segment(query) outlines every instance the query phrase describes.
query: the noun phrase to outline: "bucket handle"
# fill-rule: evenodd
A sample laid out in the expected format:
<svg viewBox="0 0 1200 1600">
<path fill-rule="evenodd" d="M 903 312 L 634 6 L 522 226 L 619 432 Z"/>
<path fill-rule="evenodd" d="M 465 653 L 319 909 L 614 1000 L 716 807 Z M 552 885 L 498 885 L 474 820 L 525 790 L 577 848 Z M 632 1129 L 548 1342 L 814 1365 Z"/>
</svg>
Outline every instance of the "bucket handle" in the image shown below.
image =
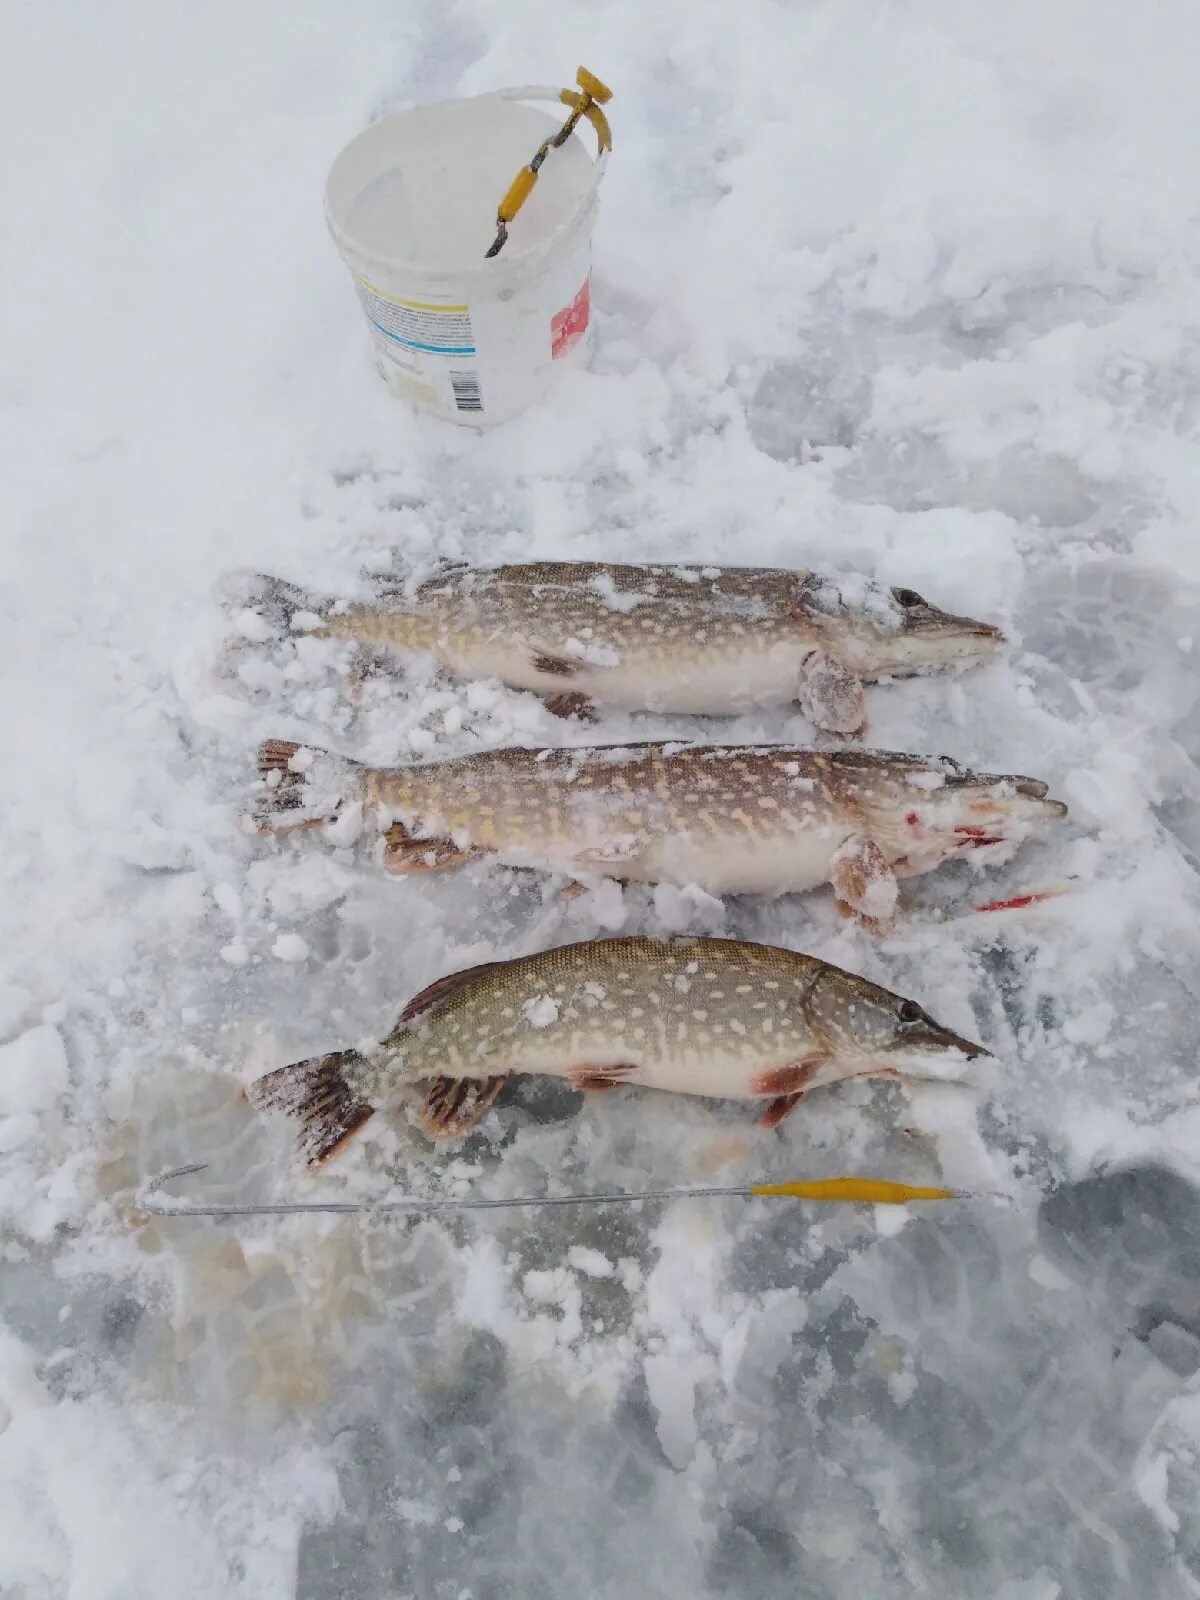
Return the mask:
<svg viewBox="0 0 1200 1600">
<path fill-rule="evenodd" d="M 541 167 L 552 148 L 561 147 L 573 133 L 580 120 L 586 119 L 592 126 L 597 138 L 597 155 L 587 199 L 591 199 L 603 175 L 612 146 L 611 129 L 601 107 L 612 97 L 612 91 L 585 68 L 580 67 L 575 78 L 580 92 L 567 89 L 557 90 L 543 86 L 530 86 L 497 91 L 493 98 L 509 100 L 556 100 L 570 107 L 570 114 L 559 131 L 542 142 L 528 164 L 520 170 L 498 205 L 496 218 L 497 232 L 493 244 L 485 254 L 485 260 L 497 256 L 507 241 L 509 226 L 533 190 Z"/>
</svg>

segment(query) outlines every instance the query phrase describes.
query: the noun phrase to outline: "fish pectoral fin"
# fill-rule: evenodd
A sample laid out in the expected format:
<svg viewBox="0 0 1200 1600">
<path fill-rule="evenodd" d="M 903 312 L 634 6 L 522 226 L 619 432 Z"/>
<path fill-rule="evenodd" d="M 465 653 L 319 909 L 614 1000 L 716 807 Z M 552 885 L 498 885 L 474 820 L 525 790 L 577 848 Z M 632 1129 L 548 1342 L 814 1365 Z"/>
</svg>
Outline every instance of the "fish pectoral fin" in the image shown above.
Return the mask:
<svg viewBox="0 0 1200 1600">
<path fill-rule="evenodd" d="M 757 1125 L 765 1129 L 774 1128 L 784 1121 L 795 1109 L 806 1096 L 806 1091 L 803 1090 L 779 1096 L 770 1101 L 757 1120 Z"/>
<path fill-rule="evenodd" d="M 896 876 L 879 846 L 865 835 L 853 835 L 839 846 L 831 861 L 830 880 L 840 907 L 844 907 L 859 923 L 870 931 L 880 933 L 888 931 L 899 903 L 899 889 Z"/>
<path fill-rule="evenodd" d="M 572 1069 L 566 1074 L 569 1085 L 580 1092 L 604 1092 L 619 1087 L 622 1082 L 628 1081 L 637 1068 L 636 1063 L 616 1063 L 612 1064 L 593 1065 Z"/>
<path fill-rule="evenodd" d="M 474 1128 L 486 1115 L 506 1081 L 506 1075 L 495 1075 L 484 1079 L 457 1078 L 445 1076 L 437 1078 L 430 1084 L 423 1101 L 419 1118 L 421 1127 L 429 1137 L 441 1140 L 457 1138 Z"/>
<path fill-rule="evenodd" d="M 577 852 L 571 858 L 573 863 L 584 869 L 591 867 L 601 868 L 628 865 L 637 854 L 641 844 L 640 838 L 635 834 L 616 836 Z"/>
<path fill-rule="evenodd" d="M 580 660 L 550 652 L 535 649 L 531 659 L 533 667 L 540 673 L 563 678 L 570 678 L 578 672 L 584 663 Z"/>
<path fill-rule="evenodd" d="M 445 868 L 460 865 L 485 853 L 476 849 L 459 847 L 450 837 L 434 838 L 416 838 L 409 834 L 399 825 L 392 825 L 384 835 L 383 861 L 387 870 L 396 874 L 408 874 Z"/>
<path fill-rule="evenodd" d="M 862 681 L 825 652 L 813 649 L 803 658 L 798 675 L 797 700 L 805 716 L 819 728 L 838 737 L 847 738 L 862 735 L 866 725 L 866 704 Z"/>
<path fill-rule="evenodd" d="M 819 1069 L 827 1063 L 827 1057 L 816 1055 L 763 1072 L 751 1081 L 750 1095 L 776 1098 L 806 1092 L 812 1087 L 812 1081 Z"/>
<path fill-rule="evenodd" d="M 595 723 L 598 719 L 594 707 L 588 696 L 580 692 L 565 692 L 543 697 L 543 703 L 550 714 L 563 720 L 574 718 L 587 723 Z"/>
<path fill-rule="evenodd" d="M 884 1078 L 910 1085 L 917 1081 L 912 1075 L 906 1074 L 894 1067 L 879 1065 L 848 1075 L 857 1078 Z"/>
</svg>

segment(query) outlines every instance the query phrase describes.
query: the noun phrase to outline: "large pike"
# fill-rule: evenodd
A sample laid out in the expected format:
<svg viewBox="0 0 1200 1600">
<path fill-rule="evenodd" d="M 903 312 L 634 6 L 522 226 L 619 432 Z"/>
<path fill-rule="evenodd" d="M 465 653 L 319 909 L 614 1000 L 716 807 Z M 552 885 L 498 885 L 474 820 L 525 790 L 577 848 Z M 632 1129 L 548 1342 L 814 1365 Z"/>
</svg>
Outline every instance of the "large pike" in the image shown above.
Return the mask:
<svg viewBox="0 0 1200 1600">
<path fill-rule="evenodd" d="M 700 566 L 643 566 L 561 561 L 483 569 L 450 566 L 413 589 L 382 579 L 367 601 L 329 601 L 316 598 L 276 578 L 258 578 L 247 602 L 270 626 L 353 640 L 363 646 L 431 656 L 450 676 L 492 680 L 537 693 L 563 715 L 594 702 L 635 710 L 723 715 L 795 702 L 816 726 L 840 736 L 860 735 L 867 719 L 862 682 L 965 668 L 995 655 L 1005 640 L 992 624 L 942 611 L 911 589 L 886 587 L 858 577 L 827 578 L 806 571 Z"/>
<path fill-rule="evenodd" d="M 787 746 L 714 747 L 656 743 L 615 747 L 509 748 L 397 768 L 372 768 L 296 743 L 273 740 L 261 746 L 257 818 L 263 832 L 330 821 L 347 806 L 360 805 L 384 833 L 384 862 L 395 872 L 424 871 L 487 855 L 507 865 L 560 873 L 580 881 L 601 877 L 700 887 L 715 896 L 733 893 L 779 895 L 831 883 L 843 907 L 871 926 L 885 925 L 897 906 L 897 879 L 922 874 L 959 855 L 986 866 L 1007 860 L 1028 836 L 1067 812 L 1035 777 L 973 773 L 950 759 L 854 749 L 823 751 Z"/>
<path fill-rule="evenodd" d="M 254 1081 L 246 1092 L 252 1104 L 285 1110 L 302 1122 L 302 1149 L 314 1167 L 331 1157 L 395 1091 L 426 1083 L 421 1122 L 432 1138 L 456 1138 L 480 1121 L 508 1077 L 522 1072 L 563 1077 L 581 1091 L 608 1091 L 624 1084 L 703 1096 L 757 1100 L 765 1106 L 760 1123 L 777 1125 L 817 1086 L 856 1076 L 957 1078 L 986 1050 L 933 1021 L 919 1004 L 815 958 L 780 948 L 721 939 L 622 938 L 575 944 L 480 966 L 442 978 L 408 1002 L 395 1028 L 373 1050 L 344 1050 L 278 1069 Z"/>
</svg>

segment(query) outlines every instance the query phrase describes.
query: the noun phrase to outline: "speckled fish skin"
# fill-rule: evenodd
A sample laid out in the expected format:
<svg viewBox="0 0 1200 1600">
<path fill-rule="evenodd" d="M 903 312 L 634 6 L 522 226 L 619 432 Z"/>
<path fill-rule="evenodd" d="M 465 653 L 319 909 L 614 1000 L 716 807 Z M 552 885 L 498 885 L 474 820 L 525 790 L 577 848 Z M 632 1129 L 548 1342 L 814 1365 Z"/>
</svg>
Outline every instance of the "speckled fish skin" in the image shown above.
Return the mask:
<svg viewBox="0 0 1200 1600">
<path fill-rule="evenodd" d="M 1018 775 L 974 774 L 948 758 L 863 750 L 818 751 L 794 746 L 684 746 L 669 743 L 547 749 L 505 748 L 433 763 L 390 769 L 366 768 L 282 741 L 269 741 L 259 758 L 269 784 L 263 821 L 269 827 L 272 804 L 282 818 L 327 816 L 340 803 L 358 801 L 384 825 L 396 821 L 412 841 L 448 839 L 461 850 L 492 853 L 503 863 L 572 875 L 699 886 L 710 894 L 750 893 L 772 895 L 807 890 L 830 881 L 833 857 L 852 837 L 870 838 L 898 877 L 929 871 L 948 858 L 988 845 L 987 865 L 1003 859 L 1033 832 L 1066 813 L 1040 780 Z"/>
<path fill-rule="evenodd" d="M 366 1101 L 377 1104 L 403 1083 L 446 1075 L 465 1080 L 528 1072 L 572 1078 L 592 1075 L 655 1089 L 722 1098 L 771 1097 L 852 1076 L 894 1069 L 911 1076 L 958 1077 L 983 1048 L 932 1021 L 917 1004 L 816 958 L 771 946 L 713 938 L 678 939 L 620 938 L 571 945 L 477 968 L 427 1012 L 401 1025 L 358 1070 L 352 1086 Z"/>
<path fill-rule="evenodd" d="M 575 944 L 448 974 L 409 1001 L 393 1031 L 375 1048 L 337 1051 L 279 1068 L 247 1085 L 247 1097 L 256 1107 L 281 1110 L 301 1122 L 301 1148 L 313 1168 L 332 1158 L 394 1093 L 427 1084 L 420 1122 L 432 1138 L 456 1138 L 477 1124 L 513 1073 L 560 1076 L 582 1091 L 608 1090 L 624 1084 L 694 1095 L 766 1102 L 759 1124 L 775 1127 L 816 1087 L 854 1076 L 960 1078 L 985 1049 L 935 1022 L 917 1003 L 810 956 L 759 944 L 712 938 L 622 938 Z"/>
<path fill-rule="evenodd" d="M 1005 642 L 999 628 L 941 611 L 910 590 L 892 589 L 857 578 L 826 579 L 811 573 L 781 569 L 643 566 L 579 562 L 450 569 L 409 592 L 384 586 L 371 602 L 311 603 L 308 631 L 432 656 L 443 669 L 460 678 L 491 679 L 552 698 L 567 693 L 617 707 L 692 714 L 732 714 L 754 707 L 796 702 L 802 671 L 817 656 L 861 681 L 963 668 L 992 656 Z M 304 608 L 305 597 L 276 580 L 269 580 L 279 614 Z"/>
</svg>

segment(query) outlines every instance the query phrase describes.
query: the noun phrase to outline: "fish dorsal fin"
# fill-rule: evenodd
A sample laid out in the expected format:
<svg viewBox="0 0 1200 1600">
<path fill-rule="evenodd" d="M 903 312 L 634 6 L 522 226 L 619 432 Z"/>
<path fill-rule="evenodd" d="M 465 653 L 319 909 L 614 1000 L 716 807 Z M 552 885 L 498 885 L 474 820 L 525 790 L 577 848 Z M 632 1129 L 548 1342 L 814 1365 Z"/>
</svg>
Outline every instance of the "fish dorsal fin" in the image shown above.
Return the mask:
<svg viewBox="0 0 1200 1600">
<path fill-rule="evenodd" d="M 409 1000 L 399 1018 L 400 1025 L 439 1008 L 455 995 L 470 987 L 485 975 L 505 965 L 505 962 L 488 962 L 450 974 L 436 980 Z"/>
</svg>

